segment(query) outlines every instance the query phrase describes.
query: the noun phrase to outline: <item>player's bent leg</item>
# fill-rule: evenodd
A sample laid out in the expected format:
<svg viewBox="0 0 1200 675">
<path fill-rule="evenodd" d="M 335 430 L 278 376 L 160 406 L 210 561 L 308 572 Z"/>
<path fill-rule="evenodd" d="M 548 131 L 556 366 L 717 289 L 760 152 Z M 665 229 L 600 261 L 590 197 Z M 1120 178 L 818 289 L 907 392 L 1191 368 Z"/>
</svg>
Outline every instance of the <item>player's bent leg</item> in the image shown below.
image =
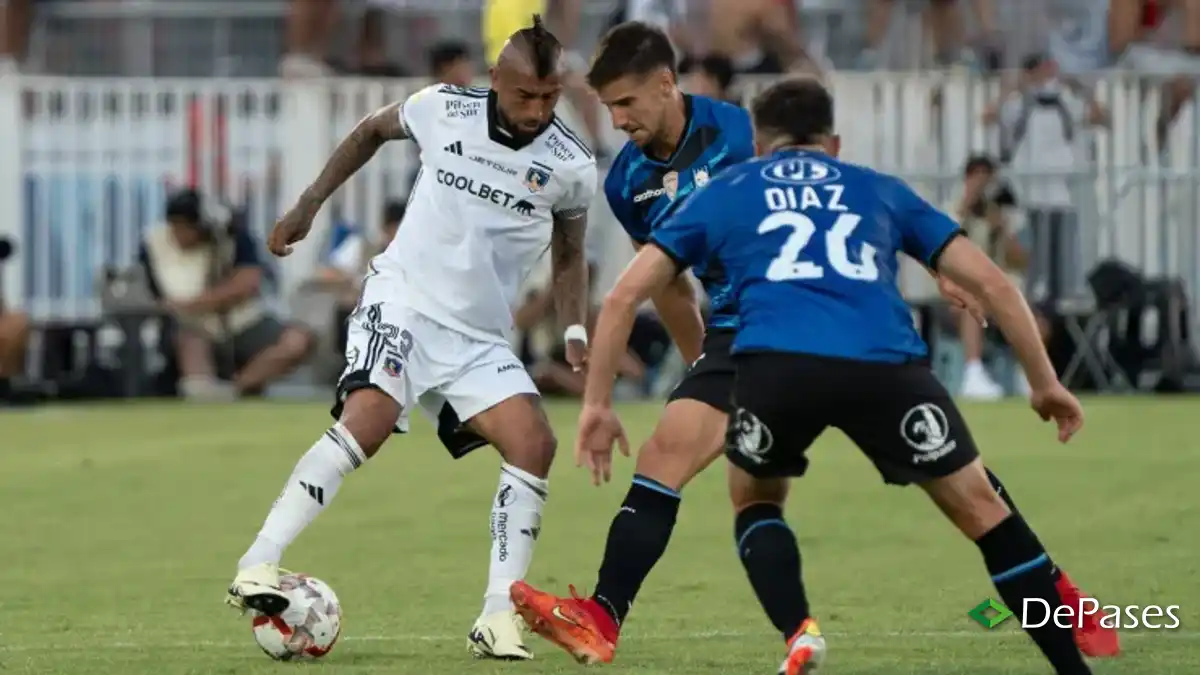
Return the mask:
<svg viewBox="0 0 1200 675">
<path fill-rule="evenodd" d="M 640 449 L 633 483 L 611 525 L 594 595 L 587 598 L 579 597 L 572 586 L 570 597 L 560 597 L 539 590 L 522 581 L 512 586 L 511 595 L 516 608 L 538 634 L 563 648 L 581 663 L 607 663 L 613 660 L 620 628 L 642 584 L 667 547 L 675 522 L 680 502 L 680 489 L 722 452 L 727 417 L 724 412 L 706 403 L 691 399 L 677 398 L 668 404 L 650 440 Z"/>
<path fill-rule="evenodd" d="M 493 364 L 486 372 L 512 381 L 477 387 L 479 391 L 513 392 L 510 396 L 471 416 L 467 425 L 495 446 L 503 458 L 498 487 L 492 503 L 490 522 L 492 545 L 483 609 L 468 636 L 468 649 L 475 657 L 514 660 L 530 659 L 533 655 L 523 642 L 522 631 L 526 624 L 514 611 L 509 591 L 513 583 L 525 578 L 531 563 L 536 541 L 540 534 L 542 513 L 548 494 L 548 474 L 556 451 L 557 441 L 534 387 L 524 369 L 503 371 Z M 468 410 L 479 405 L 474 397 L 460 397 L 452 404 L 459 409 Z"/>
<path fill-rule="evenodd" d="M 344 478 L 376 453 L 393 429 L 400 415 L 400 406 L 393 398 L 376 389 L 361 389 L 351 393 L 345 402 L 342 416 L 300 459 L 267 517 L 254 542 L 238 563 L 238 574 L 228 590 L 227 603 L 239 609 L 250 609 L 268 616 L 278 615 L 288 607 L 287 597 L 279 588 L 279 563 L 285 550 L 300 533 L 320 515 L 337 494 Z"/>
<path fill-rule="evenodd" d="M 835 410 L 835 423 L 874 463 L 887 484 L 919 484 L 963 535 L 975 542 L 1003 602 L 1021 617 L 1031 611 L 1033 622 L 1021 621 L 1030 636 L 1059 674 L 1080 675 L 1090 672 L 1068 626 L 1060 627 L 1038 615 L 1042 608 L 1052 613 L 1061 603 L 1047 552 L 1019 513 L 1012 513 L 990 483 L 970 429 L 948 392 L 928 368 L 918 364 L 890 365 L 861 363 L 841 368 L 842 381 L 852 398 Z"/>
<path fill-rule="evenodd" d="M 632 483 L 610 527 L 593 599 L 612 621 L 610 638 L 615 645 L 618 633 L 642 585 L 668 546 L 681 502 L 681 489 L 721 454 L 727 421 L 726 413 L 703 402 L 691 399 L 675 399 L 668 404 L 651 436 L 639 451 Z"/>
<path fill-rule="evenodd" d="M 347 370 L 339 383 L 332 414 L 337 420 L 300 459 L 271 509 L 254 542 L 238 563 L 238 573 L 228 590 L 226 603 L 243 611 L 250 609 L 266 615 L 277 615 L 288 607 L 289 601 L 279 587 L 279 564 L 285 550 L 306 527 L 332 502 L 344 478 L 374 455 L 394 430 L 405 431 L 404 408 L 409 398 L 411 335 L 406 331 L 397 332 L 395 320 L 404 318 L 398 309 L 384 304 L 376 304 L 364 309 L 348 329 Z"/>
<path fill-rule="evenodd" d="M 675 492 L 679 492 L 692 479 L 722 455 L 728 416 L 725 412 L 703 401 L 681 398 L 667 404 L 651 436 L 638 452 L 635 467 L 635 475 L 652 481 Z"/>
<path fill-rule="evenodd" d="M 1056 621 L 1042 621 L 1046 612 L 1053 612 L 1061 602 L 1049 557 L 1041 543 L 1019 513 L 1012 512 L 992 487 L 980 459 L 975 458 L 972 462 L 948 475 L 923 482 L 921 486 L 954 524 L 979 547 L 994 584 L 1005 604 L 1021 618 L 1027 632 L 1060 675 L 1084 675 L 1092 673 L 1075 643 L 1071 628 L 1058 626 Z"/>
<path fill-rule="evenodd" d="M 1051 570 L 1064 607 L 1068 607 L 1081 614 L 1078 621 L 1073 621 L 1076 644 L 1086 656 L 1100 658 L 1120 655 L 1120 644 L 1119 635 L 1115 628 L 1104 626 L 1101 620 L 1102 614 L 1098 612 L 1087 613 L 1080 611 L 1089 599 L 1098 608 L 1100 603 L 1079 588 L 1063 570 L 1051 561 Z M 1021 515 L 1011 493 L 994 473 L 985 467 L 986 473 L 991 486 L 1005 503 L 1013 514 Z"/>
<path fill-rule="evenodd" d="M 728 463 L 728 485 L 735 516 L 734 534 L 737 552 L 760 604 L 789 647 L 788 653 L 779 670 L 779 675 L 799 675 L 815 671 L 825 659 L 826 645 L 816 621 L 811 616 L 803 581 L 801 559 L 797 539 L 785 520 L 783 510 L 788 491 L 788 481 L 784 478 L 756 478 L 737 466 Z"/>
</svg>

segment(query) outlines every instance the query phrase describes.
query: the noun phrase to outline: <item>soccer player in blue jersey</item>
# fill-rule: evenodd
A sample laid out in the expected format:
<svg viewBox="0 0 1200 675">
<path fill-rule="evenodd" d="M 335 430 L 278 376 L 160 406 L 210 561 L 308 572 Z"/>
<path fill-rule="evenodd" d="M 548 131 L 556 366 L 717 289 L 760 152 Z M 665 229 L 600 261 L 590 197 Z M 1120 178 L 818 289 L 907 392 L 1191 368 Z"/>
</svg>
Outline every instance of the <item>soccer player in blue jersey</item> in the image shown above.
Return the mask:
<svg viewBox="0 0 1200 675">
<path fill-rule="evenodd" d="M 711 316 L 705 328 L 687 275 L 678 275 L 652 295 L 655 306 L 684 357 L 694 364 L 671 397 L 654 432 L 638 452 L 634 481 L 611 525 L 594 593 L 588 598 L 560 598 L 521 582 L 513 587 L 514 606 L 537 631 L 584 662 L 611 661 L 621 627 L 644 580 L 666 550 L 680 507 L 680 490 L 722 452 L 735 374 L 730 350 L 739 320 L 730 283 L 720 260 L 714 258 L 692 267 L 710 296 Z M 613 211 L 638 249 L 681 207 L 686 198 L 726 168 L 754 157 L 753 129 L 746 109 L 703 97 L 684 95 L 675 84 L 675 55 L 664 33 L 640 22 L 618 25 L 603 38 L 588 78 L 611 111 L 614 125 L 631 136 L 607 175 L 604 192 Z M 795 539 L 788 528 L 758 527 L 762 523 L 782 522 L 781 504 L 788 488 L 785 480 L 774 480 L 771 500 L 760 499 L 765 484 L 741 472 L 729 472 L 729 491 L 737 515 L 735 532 L 740 552 L 751 546 L 761 555 L 773 551 L 793 559 L 799 579 L 800 555 Z M 1078 631 L 1081 643 L 1116 649 L 1115 631 L 1100 628 L 1097 615 Z M 611 452 L 585 452 L 577 445 L 577 461 L 587 464 L 597 481 L 609 479 Z M 759 558 L 740 555 L 754 588 L 762 588 Z M 973 300 L 940 278 L 943 293 L 958 305 Z M 1082 595 L 1064 574 L 1059 576 L 1061 593 Z M 989 471 L 994 487 L 1008 498 L 1006 490 Z"/>
<path fill-rule="evenodd" d="M 1029 307 L 1005 274 L 965 237 L 955 223 L 921 199 L 899 179 L 837 160 L 840 141 L 833 131 L 833 101 L 823 86 L 814 80 L 787 80 L 768 89 L 754 101 L 753 116 L 760 158 L 724 171 L 655 231 L 608 297 L 596 327 L 578 442 L 586 452 L 607 452 L 625 436 L 610 404 L 613 365 L 626 340 L 633 308 L 689 267 L 720 261 L 733 288 L 740 322 L 732 348 L 735 369 L 734 404 L 724 449 L 733 472 L 743 474 L 760 502 L 781 506 L 780 480 L 805 474 L 807 449 L 827 427 L 839 428 L 869 457 L 888 484 L 918 484 L 966 537 L 976 543 L 1004 604 L 1017 610 L 1033 599 L 1057 608 L 1062 602 L 1050 558 L 1029 525 L 992 488 L 965 420 L 927 365 L 927 349 L 897 288 L 898 252 L 904 252 L 979 297 L 1016 352 L 1032 386 L 1031 405 L 1041 418 L 1057 422 L 1059 440 L 1066 443 L 1084 424 L 1080 402 L 1058 382 Z M 810 673 L 824 654 L 824 643 L 809 614 L 795 554 L 751 549 L 742 554 L 758 558 L 755 591 L 775 627 L 792 638 L 780 674 Z M 1091 673 L 1069 627 L 1035 621 L 1026 629 L 1058 674 L 1081 675 Z M 782 519 L 758 523 L 759 529 L 787 529 Z"/>
</svg>

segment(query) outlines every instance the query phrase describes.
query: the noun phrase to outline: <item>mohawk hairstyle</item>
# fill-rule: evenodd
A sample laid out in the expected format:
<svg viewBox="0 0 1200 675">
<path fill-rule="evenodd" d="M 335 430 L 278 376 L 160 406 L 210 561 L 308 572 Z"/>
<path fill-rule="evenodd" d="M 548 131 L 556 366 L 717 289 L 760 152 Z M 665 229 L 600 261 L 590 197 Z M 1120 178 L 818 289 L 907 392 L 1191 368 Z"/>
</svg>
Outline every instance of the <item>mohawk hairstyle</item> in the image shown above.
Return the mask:
<svg viewBox="0 0 1200 675">
<path fill-rule="evenodd" d="M 520 42 L 527 49 L 538 78 L 545 78 L 553 73 L 562 50 L 562 46 L 558 39 L 546 28 L 540 14 L 533 14 L 533 26 L 521 29 L 514 34 L 514 42 Z"/>
</svg>

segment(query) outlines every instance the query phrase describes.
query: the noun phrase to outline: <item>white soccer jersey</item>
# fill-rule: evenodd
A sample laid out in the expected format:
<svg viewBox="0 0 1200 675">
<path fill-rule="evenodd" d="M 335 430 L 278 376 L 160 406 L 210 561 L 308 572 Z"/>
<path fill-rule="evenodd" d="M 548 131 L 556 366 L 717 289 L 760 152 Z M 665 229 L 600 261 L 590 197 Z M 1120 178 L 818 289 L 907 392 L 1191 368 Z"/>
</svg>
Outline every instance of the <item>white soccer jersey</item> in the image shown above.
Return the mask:
<svg viewBox="0 0 1200 675">
<path fill-rule="evenodd" d="M 487 89 L 436 85 L 412 94 L 400 109 L 402 123 L 419 146 L 422 167 L 412 191 L 405 217 L 392 243 L 373 262 L 373 271 L 396 280 L 397 301 L 438 323 L 480 340 L 507 342 L 513 330 L 512 312 L 524 277 L 549 247 L 553 216 L 582 216 L 589 208 L 596 192 L 597 175 L 594 157 L 578 135 L 557 118 L 533 141 L 522 147 L 498 125 L 494 96 Z"/>
</svg>

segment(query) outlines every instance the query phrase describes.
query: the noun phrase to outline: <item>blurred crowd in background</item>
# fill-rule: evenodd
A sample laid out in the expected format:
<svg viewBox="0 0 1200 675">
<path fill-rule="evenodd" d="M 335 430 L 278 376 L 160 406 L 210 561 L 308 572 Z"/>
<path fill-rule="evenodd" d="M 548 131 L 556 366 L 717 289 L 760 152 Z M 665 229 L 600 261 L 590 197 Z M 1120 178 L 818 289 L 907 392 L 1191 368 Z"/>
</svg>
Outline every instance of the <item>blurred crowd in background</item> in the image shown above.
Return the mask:
<svg viewBox="0 0 1200 675">
<path fill-rule="evenodd" d="M 205 78 L 417 78 L 463 85 L 479 79 L 506 36 L 542 12 L 580 71 L 603 30 L 623 20 L 641 20 L 661 26 L 678 46 L 684 90 L 739 102 L 764 75 L 895 72 L 930 119 L 902 128 L 938 127 L 968 117 L 960 145 L 949 144 L 950 131 L 934 129 L 929 171 L 950 170 L 927 197 L 939 204 L 1029 292 L 1057 366 L 1072 387 L 1102 390 L 1137 387 L 1138 372 L 1154 370 L 1159 388 L 1187 389 L 1197 368 L 1188 335 L 1200 271 L 1200 196 L 1200 151 L 1194 114 L 1181 132 L 1175 122 L 1193 100 L 1200 67 L 1200 3 L 1180 0 L 1 0 L 0 76 Z M 159 337 L 164 364 L 154 370 L 162 386 L 130 382 L 125 394 L 174 393 L 204 399 L 257 395 L 307 366 L 306 381 L 330 384 L 340 372 L 344 319 L 354 305 L 365 262 L 387 244 L 403 216 L 405 194 L 391 191 L 356 219 L 337 213 L 317 271 L 283 312 L 254 305 L 253 319 L 237 331 L 200 343 L 183 341 L 189 312 L 227 310 L 216 297 L 248 302 L 270 283 L 272 268 L 259 243 L 245 225 L 235 209 L 217 217 L 200 206 L 210 195 L 184 190 L 163 199 L 164 230 L 140 231 L 138 264 L 109 274 L 103 305 L 113 317 L 144 305 L 174 317 Z M 1106 198 L 1125 207 L 1137 195 L 1140 227 L 1163 227 L 1160 274 L 1143 278 L 1138 267 L 1099 259 L 1099 222 L 1115 217 L 1098 209 L 1095 131 L 1111 127 L 1114 112 L 1101 102 L 1095 85 L 1116 70 L 1135 78 L 1137 114 L 1120 110 L 1133 133 L 1134 159 L 1105 159 L 1140 187 L 1112 186 Z M 964 397 L 987 400 L 1023 393 L 1023 382 L 998 334 L 939 306 L 918 304 L 918 318 L 928 339 L 941 332 L 952 347 L 933 350 L 938 371 Z M 533 273 L 522 305 L 513 308 L 523 353 L 545 392 L 577 396 L 583 380 L 563 364 L 545 273 Z M 629 397 L 663 396 L 686 369 L 649 308 L 639 320 L 622 373 L 622 394 Z M 155 272 L 156 247 L 225 246 L 231 257 L 197 299 L 164 307 Z M 40 320 L 4 306 L 0 293 L 0 399 L 12 396 L 10 383 L 34 360 L 45 380 L 46 338 L 36 360 L 25 349 Z M 604 163 L 621 141 L 584 86 L 567 92 Z M 594 219 L 588 254 L 600 277 L 610 280 L 629 254 L 614 254 L 612 217 Z M 966 77 L 987 89 L 981 106 L 956 108 L 943 90 L 919 84 L 921 74 Z M 142 357 L 126 350 L 117 370 L 145 375 Z M 1134 319 L 1152 310 L 1163 328 L 1148 336 Z M 1164 185 L 1172 180 L 1191 196 L 1182 207 Z M 977 122 L 996 143 L 968 141 Z"/>
<path fill-rule="evenodd" d="M 332 73 L 394 76 L 431 74 L 434 47 L 443 40 L 463 47 L 477 64 L 483 60 L 489 13 L 527 14 L 539 10 L 550 16 L 559 36 L 585 56 L 605 27 L 619 20 L 645 20 L 667 28 L 682 53 L 695 57 L 723 55 L 737 72 L 776 73 L 811 63 L 838 69 L 962 67 L 986 71 L 1017 67 L 1032 53 L 1048 53 L 1070 73 L 1079 75 L 1118 64 L 1147 69 L 1179 68 L 1180 56 L 1200 50 L 1200 6 L 1181 0 L 86 0 L 6 0 L 0 46 L 6 68 L 19 67 L 27 72 L 78 75 L 231 76 L 311 75 Z"/>
</svg>

